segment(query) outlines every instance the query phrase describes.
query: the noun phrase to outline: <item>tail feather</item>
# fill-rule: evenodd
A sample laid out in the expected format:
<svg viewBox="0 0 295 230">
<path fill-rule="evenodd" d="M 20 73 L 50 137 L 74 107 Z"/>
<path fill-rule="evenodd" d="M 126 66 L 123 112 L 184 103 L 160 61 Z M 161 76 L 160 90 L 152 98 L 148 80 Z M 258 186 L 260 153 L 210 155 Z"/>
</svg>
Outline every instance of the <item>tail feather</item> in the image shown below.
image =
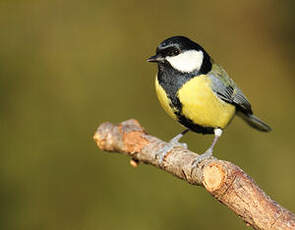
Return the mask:
<svg viewBox="0 0 295 230">
<path fill-rule="evenodd" d="M 252 114 L 247 114 L 240 112 L 237 114 L 252 127 L 260 131 L 267 132 L 271 131 L 272 130 L 271 127 L 254 115 Z"/>
</svg>

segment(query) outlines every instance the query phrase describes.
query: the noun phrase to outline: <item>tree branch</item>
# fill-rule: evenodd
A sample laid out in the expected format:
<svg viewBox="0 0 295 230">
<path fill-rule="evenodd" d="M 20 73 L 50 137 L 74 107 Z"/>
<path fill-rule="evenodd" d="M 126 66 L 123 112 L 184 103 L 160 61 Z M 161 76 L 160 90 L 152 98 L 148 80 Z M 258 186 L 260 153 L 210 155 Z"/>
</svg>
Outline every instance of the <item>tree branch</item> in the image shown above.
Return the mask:
<svg viewBox="0 0 295 230">
<path fill-rule="evenodd" d="M 131 157 L 131 165 L 136 166 L 140 162 L 152 165 L 166 171 L 191 184 L 203 186 L 212 196 L 232 210 L 249 225 L 256 229 L 295 229 L 295 215 L 275 202 L 258 187 L 252 178 L 247 175 L 242 169 L 232 163 L 214 158 L 202 161 L 197 168 L 192 167 L 192 162 L 199 155 L 181 147 L 176 147 L 168 153 L 161 164 L 156 156 L 157 152 L 164 147 L 167 143 L 157 138 L 147 134 L 136 120 L 127 120 L 118 125 L 114 125 L 108 122 L 101 124 L 94 135 L 94 139 L 101 150 L 113 152 L 119 152 Z"/>
</svg>

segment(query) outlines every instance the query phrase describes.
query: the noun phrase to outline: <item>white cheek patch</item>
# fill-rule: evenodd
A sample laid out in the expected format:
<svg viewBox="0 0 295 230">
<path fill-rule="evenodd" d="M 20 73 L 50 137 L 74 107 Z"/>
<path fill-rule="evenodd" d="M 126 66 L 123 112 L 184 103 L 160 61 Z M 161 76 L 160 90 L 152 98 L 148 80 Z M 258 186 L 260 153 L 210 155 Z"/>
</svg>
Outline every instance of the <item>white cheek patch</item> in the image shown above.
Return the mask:
<svg viewBox="0 0 295 230">
<path fill-rule="evenodd" d="M 190 50 L 192 51 L 187 51 L 176 56 L 168 57 L 166 59 L 171 65 L 173 67 L 179 71 L 182 72 L 191 72 L 200 69 L 203 61 L 203 53 L 202 51 Z"/>
</svg>

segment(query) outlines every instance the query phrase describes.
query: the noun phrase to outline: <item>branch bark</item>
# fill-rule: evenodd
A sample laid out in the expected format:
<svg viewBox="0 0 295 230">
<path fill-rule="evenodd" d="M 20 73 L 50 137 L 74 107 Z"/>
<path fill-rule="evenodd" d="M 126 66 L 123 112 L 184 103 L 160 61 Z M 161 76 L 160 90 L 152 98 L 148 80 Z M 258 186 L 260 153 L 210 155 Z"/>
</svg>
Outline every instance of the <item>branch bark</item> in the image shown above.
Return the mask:
<svg viewBox="0 0 295 230">
<path fill-rule="evenodd" d="M 157 152 L 164 147 L 167 143 L 157 138 L 147 134 L 136 120 L 127 120 L 118 125 L 114 125 L 108 122 L 101 124 L 94 135 L 94 139 L 101 150 L 112 152 L 119 152 L 131 157 L 130 163 L 135 167 L 140 162 L 152 165 L 168 172 L 179 178 L 184 180 L 191 184 L 203 186 L 212 196 L 229 208 L 246 222 L 246 224 L 251 226 L 255 229 L 277 229 L 284 230 L 295 229 L 295 215 L 274 201 L 259 188 L 252 178 L 247 175 L 242 169 L 228 161 L 219 160 L 215 158 L 202 161 L 196 168 L 192 167 L 192 161 L 199 155 L 181 147 L 176 147 L 168 153 L 164 160 L 160 163 L 156 156 Z"/>
</svg>

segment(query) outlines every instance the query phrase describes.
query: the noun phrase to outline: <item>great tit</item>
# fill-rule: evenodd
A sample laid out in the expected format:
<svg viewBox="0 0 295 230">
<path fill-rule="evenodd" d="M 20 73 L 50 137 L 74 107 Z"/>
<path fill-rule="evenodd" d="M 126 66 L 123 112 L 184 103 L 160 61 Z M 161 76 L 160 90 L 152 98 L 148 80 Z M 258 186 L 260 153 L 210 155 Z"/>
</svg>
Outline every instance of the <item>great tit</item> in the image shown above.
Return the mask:
<svg viewBox="0 0 295 230">
<path fill-rule="evenodd" d="M 250 126 L 260 131 L 267 132 L 271 131 L 271 127 L 258 118 L 253 114 L 251 106 L 246 97 L 220 65 L 216 64 L 206 51 L 198 44 L 183 36 L 175 36 L 167 39 L 160 43 L 156 50 L 156 54 L 146 60 L 149 62 L 155 62 L 158 66 L 158 72 L 155 81 L 155 87 L 158 98 L 162 107 L 172 118 L 176 120 L 186 128 L 182 133 L 171 139 L 168 146 L 159 157 L 161 162 L 168 151 L 176 145 L 182 145 L 178 142 L 182 136 L 190 130 L 197 133 L 208 134 L 214 134 L 215 136 L 211 145 L 205 152 L 195 159 L 194 164 L 197 164 L 203 160 L 212 156 L 214 147 L 218 139 L 223 134 L 223 129 L 227 127 L 236 114 L 242 118 Z"/>
</svg>

